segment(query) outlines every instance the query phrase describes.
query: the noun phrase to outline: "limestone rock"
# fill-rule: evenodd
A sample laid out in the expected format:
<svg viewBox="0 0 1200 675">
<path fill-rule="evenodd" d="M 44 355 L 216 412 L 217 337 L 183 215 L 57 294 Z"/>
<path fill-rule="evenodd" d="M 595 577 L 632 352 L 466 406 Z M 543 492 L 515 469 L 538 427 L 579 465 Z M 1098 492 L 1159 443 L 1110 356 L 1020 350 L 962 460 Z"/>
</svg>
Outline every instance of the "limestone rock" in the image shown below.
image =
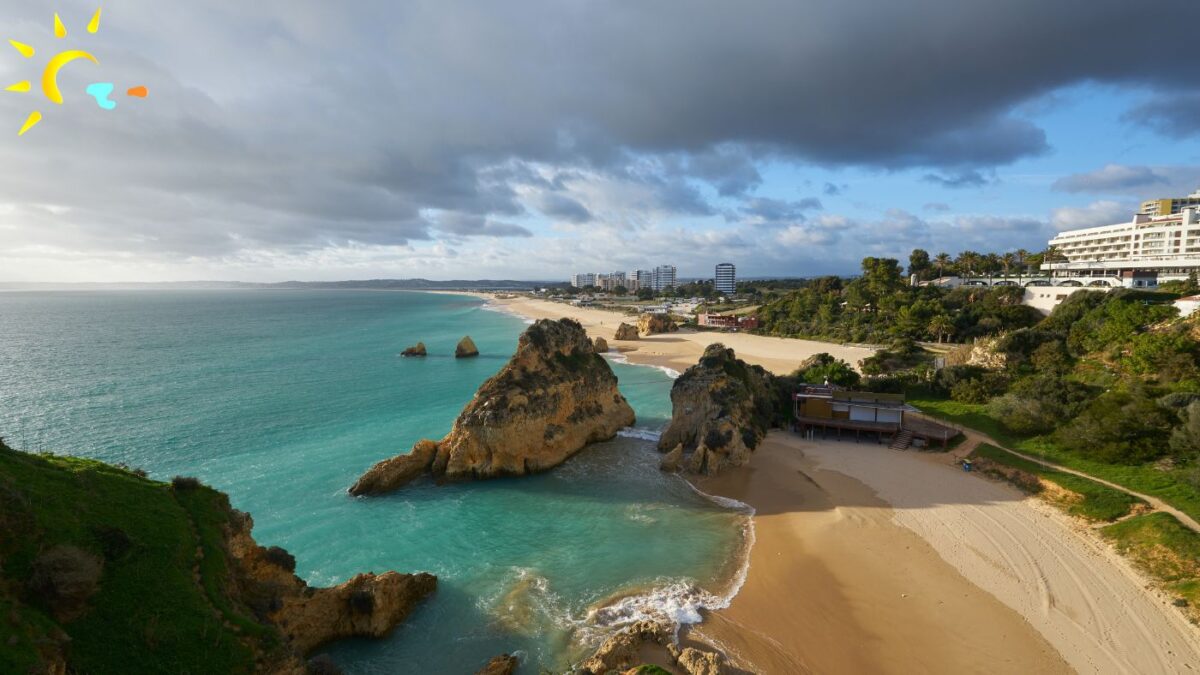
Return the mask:
<svg viewBox="0 0 1200 675">
<path fill-rule="evenodd" d="M 609 346 L 606 340 L 602 337 L 594 337 L 593 344 L 595 352 L 600 354 L 605 353 L 609 351 Z"/>
<path fill-rule="evenodd" d="M 679 330 L 677 325 L 666 313 L 655 313 L 653 314 L 643 314 L 639 316 L 637 330 L 640 336 L 647 336 L 655 334 L 673 332 Z"/>
<path fill-rule="evenodd" d="M 689 675 L 725 675 L 731 671 L 724 657 L 718 653 L 690 647 L 682 649 L 677 658 L 677 664 Z"/>
<path fill-rule="evenodd" d="M 476 675 L 512 675 L 516 670 L 519 664 L 517 657 L 507 654 L 504 654 L 491 658 L 484 667 L 476 672 Z"/>
<path fill-rule="evenodd" d="M 371 573 L 357 575 L 341 585 L 328 588 L 311 587 L 291 571 L 278 553 L 257 544 L 251 536 L 253 521 L 248 514 L 231 510 L 233 515 L 226 539 L 226 546 L 232 558 L 240 599 L 261 618 L 278 626 L 294 650 L 303 655 L 328 642 L 349 637 L 381 637 L 405 619 L 421 601 L 436 589 L 437 578 L 427 573 L 403 574 L 391 571 L 378 575 Z"/>
<path fill-rule="evenodd" d="M 388 492 L 402 486 L 429 471 L 438 450 L 438 442 L 424 438 L 415 444 L 409 454 L 394 457 L 376 464 L 348 490 L 354 496 Z"/>
<path fill-rule="evenodd" d="M 461 480 L 523 475 L 554 468 L 588 444 L 613 438 L 618 430 L 635 422 L 634 412 L 618 390 L 617 379 L 606 360 L 597 354 L 581 325 L 569 319 L 541 320 L 530 326 L 520 338 L 515 356 L 495 375 L 487 380 L 460 414 L 448 435 L 439 442 L 422 441 L 406 461 L 385 460 L 370 469 L 351 489 L 352 494 L 379 494 L 409 481 L 411 473 L 424 465 L 431 445 L 437 446 L 428 471 L 439 480 Z"/>
<path fill-rule="evenodd" d="M 409 357 L 423 357 L 427 355 L 426 348 L 423 342 L 419 342 L 403 350 L 402 356 Z"/>
<path fill-rule="evenodd" d="M 456 358 L 474 357 L 479 355 L 479 352 L 475 344 L 469 336 L 464 336 L 459 342 L 456 347 L 455 354 Z"/>
<path fill-rule="evenodd" d="M 675 472 L 679 470 L 683 459 L 683 451 L 684 449 L 682 444 L 678 444 L 675 448 L 666 454 L 660 462 L 660 470 L 667 472 Z"/>
<path fill-rule="evenodd" d="M 614 340 L 623 341 L 629 341 L 638 340 L 639 338 L 638 330 L 636 326 L 623 322 L 619 324 L 614 337 Z"/>
<path fill-rule="evenodd" d="M 639 650 L 644 644 L 653 643 L 665 646 L 672 643 L 674 631 L 671 625 L 664 622 L 649 620 L 642 620 L 634 623 L 607 639 L 591 657 L 578 667 L 578 672 L 582 675 L 602 675 L 614 670 L 621 671 L 639 665 Z"/>
<path fill-rule="evenodd" d="M 752 451 L 786 410 L 784 391 L 778 388 L 774 377 L 761 367 L 749 365 L 735 357 L 734 351 L 716 342 L 706 349 L 698 364 L 690 368 L 674 382 L 671 394 L 673 413 L 671 422 L 660 438 L 658 449 L 663 452 L 681 445 L 692 454 L 683 464 L 692 473 L 713 474 L 725 467 L 748 463 Z"/>
</svg>

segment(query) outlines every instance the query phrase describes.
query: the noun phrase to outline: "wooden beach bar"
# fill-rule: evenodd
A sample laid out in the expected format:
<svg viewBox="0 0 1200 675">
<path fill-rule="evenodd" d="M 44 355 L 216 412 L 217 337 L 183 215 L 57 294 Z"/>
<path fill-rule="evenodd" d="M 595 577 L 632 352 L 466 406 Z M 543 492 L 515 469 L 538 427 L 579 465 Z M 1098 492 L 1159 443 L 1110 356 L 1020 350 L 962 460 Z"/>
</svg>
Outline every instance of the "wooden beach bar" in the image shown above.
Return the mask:
<svg viewBox="0 0 1200 675">
<path fill-rule="evenodd" d="M 793 396 L 795 431 L 810 438 L 835 436 L 837 440 L 842 440 L 843 432 L 853 432 L 855 442 L 865 435 L 879 443 L 886 441 L 894 449 L 907 449 L 916 440 L 927 446 L 939 441 L 944 449 L 951 438 L 957 435 L 957 430 L 921 417 L 916 409 L 906 404 L 904 396 L 899 394 L 851 391 L 828 385 L 802 385 Z"/>
</svg>

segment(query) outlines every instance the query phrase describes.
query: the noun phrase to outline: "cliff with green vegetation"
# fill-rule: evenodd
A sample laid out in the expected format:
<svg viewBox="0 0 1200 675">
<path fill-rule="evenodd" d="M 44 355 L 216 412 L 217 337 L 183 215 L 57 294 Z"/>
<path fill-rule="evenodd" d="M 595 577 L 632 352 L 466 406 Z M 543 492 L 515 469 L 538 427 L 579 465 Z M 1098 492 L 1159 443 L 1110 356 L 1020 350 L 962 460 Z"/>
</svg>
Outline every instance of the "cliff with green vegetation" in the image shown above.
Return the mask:
<svg viewBox="0 0 1200 675">
<path fill-rule="evenodd" d="M 283 548 L 262 548 L 250 537 L 251 517 L 232 508 L 226 495 L 185 477 L 170 484 L 149 480 L 141 473 L 86 459 L 20 453 L 0 443 L 0 617 L 0 673 L 197 673 L 304 672 L 306 656 L 329 641 L 355 636 L 380 637 L 405 618 L 437 585 L 431 574 L 362 574 L 333 589 L 313 588 L 294 575 L 295 560 Z"/>
<path fill-rule="evenodd" d="M 440 441 L 418 440 L 410 453 L 379 462 L 368 470 L 348 491 L 354 495 L 374 495 L 394 490 L 427 473 L 440 480 L 463 480 L 525 475 L 554 468 L 590 443 L 612 439 L 621 428 L 634 424 L 634 412 L 617 388 L 617 378 L 578 322 L 569 319 L 537 321 L 521 335 L 516 353 L 500 371 L 482 384 L 472 401 L 463 409 L 448 435 Z"/>
</svg>

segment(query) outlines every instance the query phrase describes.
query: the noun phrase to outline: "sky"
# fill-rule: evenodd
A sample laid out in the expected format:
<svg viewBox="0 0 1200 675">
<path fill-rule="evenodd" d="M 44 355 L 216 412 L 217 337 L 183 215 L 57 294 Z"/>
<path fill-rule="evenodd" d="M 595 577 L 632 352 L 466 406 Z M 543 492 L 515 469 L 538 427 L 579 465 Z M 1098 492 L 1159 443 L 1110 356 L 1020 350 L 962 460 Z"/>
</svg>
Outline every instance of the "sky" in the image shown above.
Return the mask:
<svg viewBox="0 0 1200 675">
<path fill-rule="evenodd" d="M 735 262 L 740 276 L 806 276 L 854 273 L 863 256 L 905 257 L 916 246 L 936 252 L 1042 250 L 1056 231 L 1126 221 L 1143 199 L 1185 195 L 1200 187 L 1200 78 L 1195 45 L 1200 6 L 1195 0 L 806 0 L 736 2 L 641 0 L 384 1 L 246 0 L 106 0 L 98 33 L 85 30 L 97 5 L 74 1 L 6 0 L 0 4 L 0 35 L 37 48 L 30 60 L 0 41 L 0 87 L 30 79 L 33 91 L 0 93 L 0 281 L 322 280 L 388 278 L 554 280 L 582 271 L 604 272 L 676 264 L 682 277 L 709 277 L 716 262 Z M 98 61 L 74 60 L 59 73 L 64 104 L 51 103 L 41 92 L 42 69 L 55 52 L 85 49 Z M 103 111 L 84 91 L 92 82 L 114 82 L 116 109 Z M 44 114 L 42 122 L 19 138 L 16 133 L 34 109 Z M 138 84 L 150 90 L 145 100 L 123 95 Z M 54 37 L 55 11 L 69 35 Z"/>
</svg>

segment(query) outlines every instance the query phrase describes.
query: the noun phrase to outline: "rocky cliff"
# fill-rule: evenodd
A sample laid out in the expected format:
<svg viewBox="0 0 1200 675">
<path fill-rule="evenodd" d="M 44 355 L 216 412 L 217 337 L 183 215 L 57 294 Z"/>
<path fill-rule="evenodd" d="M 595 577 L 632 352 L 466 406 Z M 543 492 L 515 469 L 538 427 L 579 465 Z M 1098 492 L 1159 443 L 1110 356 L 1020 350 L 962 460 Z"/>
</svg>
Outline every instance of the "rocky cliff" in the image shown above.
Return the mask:
<svg viewBox="0 0 1200 675">
<path fill-rule="evenodd" d="M 782 394 L 772 375 L 759 366 L 752 366 L 736 358 L 734 351 L 718 343 L 707 347 L 698 364 L 685 371 L 674 383 L 671 393 L 673 413 L 671 422 L 660 438 L 658 448 L 664 452 L 672 451 L 664 468 L 677 464 L 694 473 L 712 474 L 724 467 L 741 465 L 749 461 L 751 453 L 778 418 Z M 680 457 L 684 452 L 691 452 L 688 457 Z"/>
<path fill-rule="evenodd" d="M 178 478 L 169 484 L 147 479 L 142 473 L 82 458 L 28 455 L 0 444 L 0 673 L 123 673 L 200 671 L 219 673 L 305 673 L 307 653 L 330 641 L 350 636 L 377 637 L 387 633 L 435 589 L 437 579 L 427 574 L 362 574 L 334 588 L 312 588 L 294 574 L 295 559 L 282 548 L 260 546 L 251 538 L 252 518 L 230 507 L 227 496 L 192 479 Z"/>
<path fill-rule="evenodd" d="M 253 522 L 249 514 L 232 510 L 233 515 L 226 529 L 227 548 L 234 560 L 239 591 L 257 615 L 278 627 L 295 650 L 303 655 L 331 641 L 352 637 L 382 637 L 405 619 L 421 601 L 436 589 L 437 578 L 427 573 L 405 574 L 394 572 L 359 574 L 338 586 L 326 588 L 311 587 L 294 574 L 294 559 L 282 549 L 261 547 L 251 537 Z"/>
<path fill-rule="evenodd" d="M 596 353 L 582 326 L 571 319 L 537 321 L 521 335 L 516 353 L 498 373 L 484 382 L 471 402 L 461 412 L 448 435 L 440 441 L 418 441 L 410 454 L 380 462 L 367 471 L 349 490 L 354 495 L 380 494 L 399 487 L 426 471 L 439 480 L 479 479 L 529 474 L 555 467 L 590 443 L 612 438 L 620 428 L 634 424 L 634 412 L 617 389 L 617 379 L 606 361 Z"/>
</svg>

